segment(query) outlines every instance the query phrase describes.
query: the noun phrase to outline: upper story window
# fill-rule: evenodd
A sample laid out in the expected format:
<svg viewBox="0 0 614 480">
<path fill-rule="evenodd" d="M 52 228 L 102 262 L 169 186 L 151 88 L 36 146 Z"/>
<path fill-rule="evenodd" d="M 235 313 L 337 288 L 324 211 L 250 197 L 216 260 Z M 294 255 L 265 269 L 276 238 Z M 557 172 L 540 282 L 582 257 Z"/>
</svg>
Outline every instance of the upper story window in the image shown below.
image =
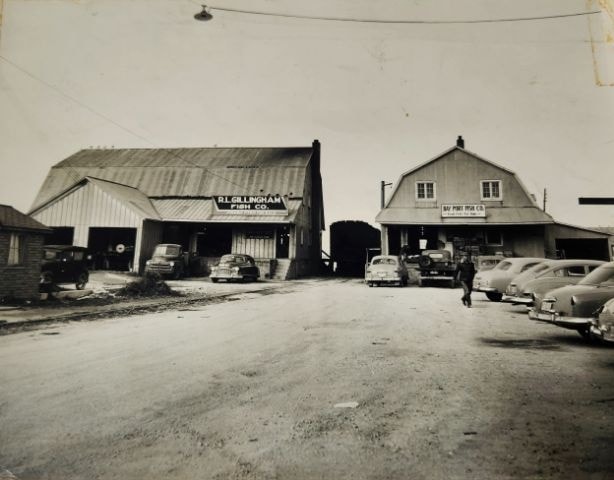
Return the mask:
<svg viewBox="0 0 614 480">
<path fill-rule="evenodd" d="M 481 200 L 502 200 L 501 181 L 499 180 L 488 180 L 480 182 L 481 186 Z"/>
<path fill-rule="evenodd" d="M 18 234 L 11 234 L 9 244 L 8 265 L 19 265 L 23 263 L 24 259 L 24 249 L 25 245 L 23 236 Z"/>
<path fill-rule="evenodd" d="M 416 183 L 416 199 L 421 200 L 435 200 L 436 194 L 435 182 L 429 181 L 420 181 Z"/>
</svg>

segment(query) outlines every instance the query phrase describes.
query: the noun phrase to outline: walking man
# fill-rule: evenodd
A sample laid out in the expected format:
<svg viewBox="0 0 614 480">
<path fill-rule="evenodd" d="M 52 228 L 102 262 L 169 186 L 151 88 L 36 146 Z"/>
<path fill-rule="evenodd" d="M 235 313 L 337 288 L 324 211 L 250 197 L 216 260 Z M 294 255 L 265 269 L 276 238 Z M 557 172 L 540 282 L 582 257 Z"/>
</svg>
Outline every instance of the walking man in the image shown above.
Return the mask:
<svg viewBox="0 0 614 480">
<path fill-rule="evenodd" d="M 456 267 L 455 278 L 461 282 L 464 294 L 461 299 L 463 304 L 469 308 L 471 307 L 471 296 L 473 280 L 476 272 L 475 267 L 469 256 L 466 253 L 462 254 L 459 262 Z"/>
</svg>

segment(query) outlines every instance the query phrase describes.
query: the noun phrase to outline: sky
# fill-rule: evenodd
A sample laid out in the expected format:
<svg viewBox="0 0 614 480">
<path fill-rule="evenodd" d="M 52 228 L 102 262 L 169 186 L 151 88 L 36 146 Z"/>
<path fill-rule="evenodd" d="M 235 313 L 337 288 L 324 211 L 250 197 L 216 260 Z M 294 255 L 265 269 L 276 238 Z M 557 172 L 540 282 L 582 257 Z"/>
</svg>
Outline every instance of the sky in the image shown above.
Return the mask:
<svg viewBox="0 0 614 480">
<path fill-rule="evenodd" d="M 50 167 L 83 148 L 309 146 L 315 138 L 322 143 L 322 167 L 326 221 L 363 220 L 373 224 L 380 207 L 380 181 L 396 182 L 402 173 L 452 147 L 461 134 L 468 150 L 516 172 L 540 205 L 547 188 L 547 210 L 557 221 L 583 226 L 614 226 L 614 207 L 577 205 L 579 196 L 614 196 L 614 8 L 610 0 L 517 0 L 511 3 L 492 0 L 309 0 L 216 0 L 209 23 L 194 20 L 202 2 L 190 0 L 0 0 L 3 6 L 0 41 L 0 201 L 27 213 Z M 226 12 L 215 7 L 300 15 L 389 20 L 471 20 L 545 16 L 600 10 L 599 14 L 533 21 L 450 24 L 408 24 L 358 23 L 284 18 Z"/>
</svg>

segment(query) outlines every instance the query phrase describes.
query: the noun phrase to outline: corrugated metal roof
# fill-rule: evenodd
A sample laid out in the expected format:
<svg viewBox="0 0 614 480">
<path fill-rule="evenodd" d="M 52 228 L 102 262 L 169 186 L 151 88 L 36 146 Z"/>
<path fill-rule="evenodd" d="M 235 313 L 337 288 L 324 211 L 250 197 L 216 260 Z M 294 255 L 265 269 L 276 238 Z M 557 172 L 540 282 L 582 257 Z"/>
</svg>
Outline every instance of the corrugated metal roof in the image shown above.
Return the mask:
<svg viewBox="0 0 614 480">
<path fill-rule="evenodd" d="M 441 208 L 385 208 L 376 216 L 376 222 L 383 224 L 402 224 L 409 225 L 432 224 L 452 224 L 456 225 L 469 224 L 554 224 L 553 218 L 536 207 L 492 207 L 486 206 L 486 218 L 481 218 L 477 217 L 473 218 L 441 218 Z"/>
<path fill-rule="evenodd" d="M 41 232 L 49 232 L 51 229 L 30 217 L 20 212 L 11 206 L 5 205 L 0 205 L 0 230 L 25 230 Z"/>
<path fill-rule="evenodd" d="M 212 201 L 204 199 L 155 199 L 151 201 L 163 220 L 168 221 L 176 220 L 179 221 L 195 221 L 193 222 L 207 221 L 211 215 L 212 211 Z"/>
<path fill-rule="evenodd" d="M 126 149 L 82 150 L 54 166 L 48 174 L 35 200 L 33 209 L 43 204 L 87 176 L 135 187 L 149 197 L 209 197 L 215 195 L 244 194 L 274 194 L 302 196 L 305 183 L 306 168 L 313 153 L 313 147 L 297 147 L 293 148 L 194 148 L 172 149 Z"/>
</svg>

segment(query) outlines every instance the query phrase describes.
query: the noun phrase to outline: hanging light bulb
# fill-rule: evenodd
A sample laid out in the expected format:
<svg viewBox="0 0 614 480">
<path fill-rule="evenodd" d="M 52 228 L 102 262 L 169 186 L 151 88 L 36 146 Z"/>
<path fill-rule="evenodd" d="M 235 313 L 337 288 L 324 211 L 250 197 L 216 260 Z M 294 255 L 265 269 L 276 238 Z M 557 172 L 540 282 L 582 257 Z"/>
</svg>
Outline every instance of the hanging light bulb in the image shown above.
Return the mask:
<svg viewBox="0 0 614 480">
<path fill-rule="evenodd" d="M 194 15 L 194 19 L 201 21 L 208 21 L 210 20 L 214 17 L 209 13 L 208 8 L 206 5 L 202 5 L 202 11 Z"/>
</svg>

